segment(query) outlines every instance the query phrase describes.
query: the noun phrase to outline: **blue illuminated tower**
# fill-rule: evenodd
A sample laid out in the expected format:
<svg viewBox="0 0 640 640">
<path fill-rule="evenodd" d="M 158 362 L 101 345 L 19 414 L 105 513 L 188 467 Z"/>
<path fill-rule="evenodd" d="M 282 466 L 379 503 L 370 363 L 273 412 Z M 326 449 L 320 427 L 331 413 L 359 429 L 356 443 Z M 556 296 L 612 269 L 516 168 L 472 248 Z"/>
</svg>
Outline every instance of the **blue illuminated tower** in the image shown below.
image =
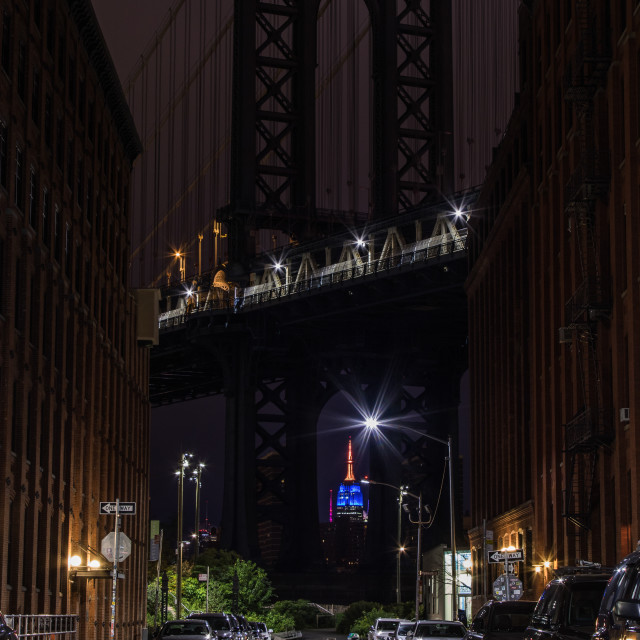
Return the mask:
<svg viewBox="0 0 640 640">
<path fill-rule="evenodd" d="M 344 480 L 339 487 L 336 503 L 335 516 L 336 519 L 347 519 L 351 521 L 364 521 L 363 498 L 360 485 L 355 479 L 353 471 L 353 459 L 351 439 L 349 436 L 348 448 L 347 469 L 347 474 Z"/>
</svg>

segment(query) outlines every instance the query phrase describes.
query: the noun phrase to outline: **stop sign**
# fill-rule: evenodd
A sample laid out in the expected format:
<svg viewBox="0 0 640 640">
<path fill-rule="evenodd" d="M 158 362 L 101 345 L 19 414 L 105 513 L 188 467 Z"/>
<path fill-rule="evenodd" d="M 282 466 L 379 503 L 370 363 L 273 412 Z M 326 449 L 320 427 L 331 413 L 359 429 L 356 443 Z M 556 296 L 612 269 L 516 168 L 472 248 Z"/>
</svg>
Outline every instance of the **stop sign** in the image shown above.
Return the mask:
<svg viewBox="0 0 640 640">
<path fill-rule="evenodd" d="M 109 532 L 103 539 L 101 543 L 101 552 L 110 562 L 114 562 L 115 552 L 114 554 L 115 546 L 115 532 Z M 119 543 L 118 562 L 121 562 L 131 554 L 131 540 L 123 533 L 119 533 L 118 540 Z"/>
</svg>

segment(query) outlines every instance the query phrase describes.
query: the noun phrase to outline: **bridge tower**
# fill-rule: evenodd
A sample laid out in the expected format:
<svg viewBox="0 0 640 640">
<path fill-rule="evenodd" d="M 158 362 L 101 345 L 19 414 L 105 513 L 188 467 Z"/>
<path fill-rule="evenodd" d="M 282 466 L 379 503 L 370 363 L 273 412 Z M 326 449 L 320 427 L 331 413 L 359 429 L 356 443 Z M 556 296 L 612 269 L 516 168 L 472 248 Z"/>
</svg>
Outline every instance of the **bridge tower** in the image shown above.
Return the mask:
<svg viewBox="0 0 640 640">
<path fill-rule="evenodd" d="M 363 373 L 358 382 L 372 396 L 384 386 L 383 375 L 398 365 L 400 336 L 339 349 L 330 354 L 310 345 L 313 335 L 303 330 L 298 341 L 290 335 L 283 342 L 281 355 L 288 364 L 272 379 L 263 378 L 264 353 L 247 327 L 238 326 L 212 349 L 223 364 L 226 405 L 226 472 L 223 514 L 223 544 L 249 557 L 259 557 L 258 536 L 267 525 L 275 528 L 280 538 L 279 568 L 301 570 L 320 559 L 316 489 L 316 422 L 325 402 L 354 371 Z M 229 233 L 229 279 L 246 284 L 252 258 L 251 233 L 263 229 L 283 230 L 295 243 L 324 236 L 323 217 L 316 207 L 316 139 L 315 78 L 319 0 L 235 0 L 234 27 L 233 103 L 230 204 L 217 213 Z M 453 160 L 452 123 L 451 7 L 449 2 L 365 0 L 371 23 L 373 98 L 372 104 L 371 219 L 380 220 L 435 200 L 450 192 Z M 389 543 L 396 507 L 382 505 L 369 525 L 380 545 Z M 448 407 L 457 405 L 457 385 L 461 371 L 459 358 L 449 359 L 449 371 L 441 372 L 443 378 L 453 378 L 448 397 L 437 394 L 440 402 Z M 379 479 L 399 483 L 401 469 L 387 470 L 382 460 L 374 461 Z M 403 400 L 403 380 L 408 380 L 405 368 L 398 368 L 396 414 L 411 404 Z M 437 369 L 451 354 L 432 360 L 430 365 Z M 428 381 L 412 378 L 416 387 L 425 387 Z M 446 431 L 458 428 L 447 418 Z"/>
</svg>

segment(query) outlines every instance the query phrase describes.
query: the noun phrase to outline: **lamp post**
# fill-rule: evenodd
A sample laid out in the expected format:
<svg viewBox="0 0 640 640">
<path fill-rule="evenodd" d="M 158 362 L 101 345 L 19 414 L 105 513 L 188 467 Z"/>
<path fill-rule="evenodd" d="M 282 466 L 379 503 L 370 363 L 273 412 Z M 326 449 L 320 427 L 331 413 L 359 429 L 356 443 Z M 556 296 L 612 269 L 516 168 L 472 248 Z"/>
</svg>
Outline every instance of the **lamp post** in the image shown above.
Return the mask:
<svg viewBox="0 0 640 640">
<path fill-rule="evenodd" d="M 194 470 L 193 479 L 196 483 L 195 500 L 195 542 L 194 563 L 197 559 L 199 554 L 199 549 L 200 541 L 199 536 L 200 514 L 200 500 L 201 478 L 202 471 L 204 470 L 204 463 L 200 462 Z"/>
<path fill-rule="evenodd" d="M 399 492 L 398 526 L 398 544 L 396 568 L 396 602 L 401 603 L 401 592 L 400 588 L 401 584 L 401 574 L 400 570 L 401 566 L 401 553 L 403 550 L 401 543 L 401 524 L 402 502 L 403 494 L 414 495 L 409 493 L 401 486 L 399 487 L 388 483 L 376 481 L 367 478 L 363 478 L 360 482 L 363 484 L 367 484 L 385 486 Z"/>
<path fill-rule="evenodd" d="M 455 529 L 455 511 L 454 488 L 453 457 L 452 436 L 448 436 L 447 440 L 432 435 L 424 432 L 411 429 L 421 436 L 448 446 L 448 465 L 449 479 L 450 501 L 450 536 L 451 556 L 452 560 L 451 565 L 451 610 L 452 620 L 457 614 L 457 566 L 456 568 L 457 555 Z M 365 422 L 366 427 L 370 429 L 379 429 L 377 418 L 372 417 L 368 417 Z"/>
<path fill-rule="evenodd" d="M 183 498 L 184 476 L 186 467 L 188 467 L 191 454 L 183 453 L 181 456 L 179 469 L 177 473 L 178 477 L 178 512 L 177 535 L 177 557 L 176 580 L 176 613 L 178 619 L 181 615 L 182 567 L 183 533 Z"/>
</svg>

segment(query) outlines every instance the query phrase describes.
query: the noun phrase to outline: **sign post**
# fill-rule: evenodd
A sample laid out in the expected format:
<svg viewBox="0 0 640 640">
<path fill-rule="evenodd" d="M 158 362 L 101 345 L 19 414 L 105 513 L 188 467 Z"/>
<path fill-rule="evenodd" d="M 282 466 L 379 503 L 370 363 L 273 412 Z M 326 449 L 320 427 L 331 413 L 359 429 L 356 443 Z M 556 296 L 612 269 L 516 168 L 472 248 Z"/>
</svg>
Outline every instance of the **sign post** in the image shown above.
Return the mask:
<svg viewBox="0 0 640 640">
<path fill-rule="evenodd" d="M 511 565 L 516 562 L 522 562 L 524 559 L 523 549 L 511 549 L 513 550 L 496 551 L 488 555 L 488 559 L 489 563 L 504 563 L 505 577 L 504 585 L 505 589 L 505 600 L 509 601 L 512 599 L 512 595 L 518 598 L 522 595 L 517 588 L 514 594 L 512 594 L 512 588 L 510 572 L 511 570 Z"/>
<path fill-rule="evenodd" d="M 115 547 L 113 563 L 112 599 L 111 606 L 110 637 L 111 639 L 115 639 L 116 602 L 117 583 L 118 571 L 119 549 L 119 532 L 120 524 L 119 499 L 117 499 L 115 505 Z"/>
<path fill-rule="evenodd" d="M 115 515 L 115 522 L 114 531 L 106 535 L 102 542 L 102 552 L 106 557 L 110 559 L 110 553 L 113 549 L 113 573 L 110 630 L 109 638 L 114 640 L 115 636 L 116 610 L 116 599 L 118 572 L 118 563 L 127 558 L 131 552 L 131 542 L 125 534 L 120 534 L 120 520 L 121 514 L 135 515 L 136 511 L 136 502 L 127 502 L 121 503 L 117 498 L 115 502 L 101 502 L 99 511 L 100 515 Z M 113 535 L 113 542 L 110 540 Z"/>
</svg>

